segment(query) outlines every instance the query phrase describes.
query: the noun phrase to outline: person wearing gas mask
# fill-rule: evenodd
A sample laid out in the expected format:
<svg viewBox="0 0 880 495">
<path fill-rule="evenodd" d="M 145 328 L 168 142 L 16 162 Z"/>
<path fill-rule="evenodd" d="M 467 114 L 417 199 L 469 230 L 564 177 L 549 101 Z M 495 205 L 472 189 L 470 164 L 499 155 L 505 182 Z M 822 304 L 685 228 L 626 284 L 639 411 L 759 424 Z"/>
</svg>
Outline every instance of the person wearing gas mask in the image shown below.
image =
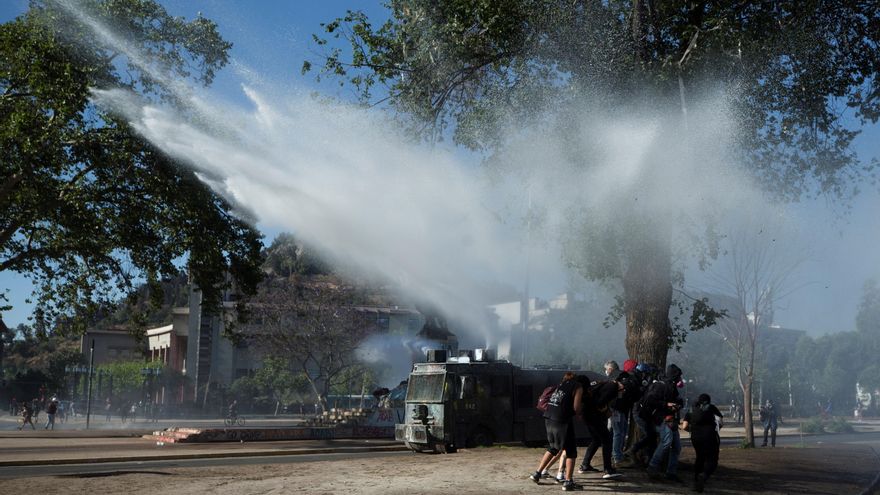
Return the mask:
<svg viewBox="0 0 880 495">
<path fill-rule="evenodd" d="M 666 479 L 678 482 L 682 481 L 677 475 L 677 466 L 681 448 L 679 428 L 679 412 L 683 403 L 677 389 L 683 386 L 681 369 L 672 363 L 667 368 L 663 379 L 653 382 L 646 392 L 643 401 L 658 436 L 658 444 L 650 460 L 647 470 L 650 478 L 658 478 L 662 474 L 660 464 L 664 456 L 668 453 L 668 459 L 665 474 Z"/>
</svg>

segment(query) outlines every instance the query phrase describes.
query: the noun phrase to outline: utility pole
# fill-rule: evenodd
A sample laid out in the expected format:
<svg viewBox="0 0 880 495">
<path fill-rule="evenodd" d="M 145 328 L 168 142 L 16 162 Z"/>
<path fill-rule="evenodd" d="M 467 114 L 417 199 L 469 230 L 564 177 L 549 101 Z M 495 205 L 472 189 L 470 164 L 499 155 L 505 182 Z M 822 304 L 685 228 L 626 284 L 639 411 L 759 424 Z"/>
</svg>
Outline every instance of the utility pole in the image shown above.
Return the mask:
<svg viewBox="0 0 880 495">
<path fill-rule="evenodd" d="M 531 192 L 529 188 L 528 195 L 527 226 L 526 237 L 526 263 L 524 292 L 520 315 L 522 328 L 521 368 L 525 368 L 526 359 L 525 359 L 528 342 L 529 306 L 530 267 L 531 259 L 531 223 L 532 209 Z"/>
<path fill-rule="evenodd" d="M 92 377 L 94 362 L 94 358 L 95 340 L 91 339 L 90 356 L 88 372 L 87 400 L 87 408 L 86 429 L 89 429 L 90 423 L 91 402 L 92 394 Z"/>
</svg>

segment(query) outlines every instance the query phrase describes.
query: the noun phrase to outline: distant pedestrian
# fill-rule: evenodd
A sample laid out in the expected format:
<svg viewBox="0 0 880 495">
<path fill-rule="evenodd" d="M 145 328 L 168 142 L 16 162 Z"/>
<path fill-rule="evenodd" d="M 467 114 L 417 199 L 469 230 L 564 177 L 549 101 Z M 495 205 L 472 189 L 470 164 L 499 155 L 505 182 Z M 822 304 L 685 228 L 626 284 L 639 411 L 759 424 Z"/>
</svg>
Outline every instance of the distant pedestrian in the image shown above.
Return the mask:
<svg viewBox="0 0 880 495">
<path fill-rule="evenodd" d="M 549 445 L 538 464 L 536 471 L 528 477 L 535 483 L 539 483 L 542 477 L 542 473 L 560 452 L 564 451 L 566 456 L 565 477 L 563 484 L 563 491 L 571 491 L 580 488 L 573 481 L 574 462 L 577 457 L 573 418 L 581 414 L 583 387 L 575 379 L 574 372 L 566 372 L 561 383 L 557 387 L 549 401 L 547 410 L 544 414 L 546 432 Z"/>
<path fill-rule="evenodd" d="M 711 397 L 707 394 L 701 394 L 692 409 L 685 415 L 682 427 L 691 433 L 691 442 L 694 448 L 696 456 L 694 467 L 694 489 L 698 492 L 703 492 L 706 481 L 716 469 L 718 464 L 720 444 L 719 430 L 723 425 L 722 420 L 723 416 L 716 406 L 711 403 Z"/>
<path fill-rule="evenodd" d="M 57 413 L 58 409 L 58 403 L 57 399 L 53 397 L 50 401 L 46 408 L 47 420 L 44 429 L 50 429 L 54 430 L 55 421 L 55 417 Z"/>
<path fill-rule="evenodd" d="M 759 416 L 764 428 L 764 438 L 761 447 L 767 447 L 768 434 L 769 432 L 771 440 L 771 447 L 775 447 L 777 426 L 781 418 L 775 405 L 772 400 L 768 399 L 766 403 L 759 411 Z"/>
<path fill-rule="evenodd" d="M 112 402 L 111 400 L 108 396 L 105 401 L 104 409 L 105 415 L 105 422 L 109 422 L 111 421 L 112 409 Z"/>
<path fill-rule="evenodd" d="M 17 400 L 14 396 L 11 400 L 10 405 L 10 415 L 13 416 L 19 415 L 18 414 L 19 405 Z"/>
<path fill-rule="evenodd" d="M 33 422 L 33 409 L 29 402 L 23 401 L 21 404 L 21 418 L 22 423 L 18 429 L 21 430 L 26 424 L 30 424 L 33 430 L 36 430 L 35 426 Z"/>
</svg>

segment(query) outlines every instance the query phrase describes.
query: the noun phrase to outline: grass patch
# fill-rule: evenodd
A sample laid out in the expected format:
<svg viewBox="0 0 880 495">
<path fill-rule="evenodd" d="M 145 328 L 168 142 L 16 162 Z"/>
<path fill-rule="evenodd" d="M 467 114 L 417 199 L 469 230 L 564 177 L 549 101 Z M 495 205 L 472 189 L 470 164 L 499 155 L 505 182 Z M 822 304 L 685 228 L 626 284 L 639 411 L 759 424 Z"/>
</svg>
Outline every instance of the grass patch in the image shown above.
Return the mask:
<svg viewBox="0 0 880 495">
<path fill-rule="evenodd" d="M 825 427 L 826 431 L 833 433 L 852 433 L 854 430 L 851 424 L 842 417 L 836 417 L 826 422 Z"/>
<path fill-rule="evenodd" d="M 821 418 L 817 417 L 812 417 L 801 422 L 799 429 L 801 433 L 815 434 L 824 433 L 825 431 L 825 427 Z"/>
<path fill-rule="evenodd" d="M 800 432 L 812 434 L 825 433 L 852 433 L 854 430 L 851 424 L 842 417 L 835 417 L 828 419 L 823 419 L 819 417 L 812 417 L 802 422 L 800 426 Z"/>
</svg>

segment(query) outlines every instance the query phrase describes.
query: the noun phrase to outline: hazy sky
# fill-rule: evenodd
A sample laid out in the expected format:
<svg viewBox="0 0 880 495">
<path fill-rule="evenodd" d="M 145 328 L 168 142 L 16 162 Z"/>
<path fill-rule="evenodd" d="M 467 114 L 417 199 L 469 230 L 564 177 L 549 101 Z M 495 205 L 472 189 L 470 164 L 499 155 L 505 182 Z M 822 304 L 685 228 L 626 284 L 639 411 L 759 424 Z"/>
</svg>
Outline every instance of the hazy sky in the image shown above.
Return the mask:
<svg viewBox="0 0 880 495">
<path fill-rule="evenodd" d="M 870 277 L 880 277 L 880 250 L 876 247 L 880 238 L 880 198 L 875 187 L 865 183 L 862 195 L 855 199 L 852 214 L 841 220 L 835 218 L 832 205 L 821 199 L 792 206 L 790 213 L 797 230 L 801 231 L 811 254 L 808 262 L 802 265 L 794 284 L 802 287 L 776 310 L 776 323 L 786 327 L 804 329 L 814 334 L 853 329 L 856 310 L 865 280 Z M 300 76 L 300 67 L 304 58 L 314 59 L 311 35 L 320 29 L 319 23 L 328 21 L 352 8 L 364 9 L 374 17 L 383 16 L 383 9 L 378 1 L 346 2 L 336 0 L 319 2 L 203 0 L 161 1 L 172 14 L 193 17 L 198 11 L 219 24 L 221 34 L 234 44 L 232 55 L 235 61 L 253 72 L 252 77 L 281 84 L 287 81 L 300 87 L 316 88 L 313 75 Z M 30 309 L 24 302 L 31 287 L 21 276 L 0 272 L 0 288 L 6 289 L 16 309 L 3 315 L 5 323 L 12 326 L 25 322 Z M 227 99 L 243 99 L 239 79 L 227 70 L 218 75 L 213 91 Z M 875 126 L 866 130 L 857 143 L 858 152 L 865 159 L 880 156 L 880 130 Z M 25 0 L 4 0 L 0 5 L 0 22 L 4 22 L 23 12 L 28 4 Z M 536 287 L 537 296 L 550 297 L 557 290 L 554 286 Z M 339 91 L 335 85 L 322 85 L 321 91 Z"/>
</svg>

